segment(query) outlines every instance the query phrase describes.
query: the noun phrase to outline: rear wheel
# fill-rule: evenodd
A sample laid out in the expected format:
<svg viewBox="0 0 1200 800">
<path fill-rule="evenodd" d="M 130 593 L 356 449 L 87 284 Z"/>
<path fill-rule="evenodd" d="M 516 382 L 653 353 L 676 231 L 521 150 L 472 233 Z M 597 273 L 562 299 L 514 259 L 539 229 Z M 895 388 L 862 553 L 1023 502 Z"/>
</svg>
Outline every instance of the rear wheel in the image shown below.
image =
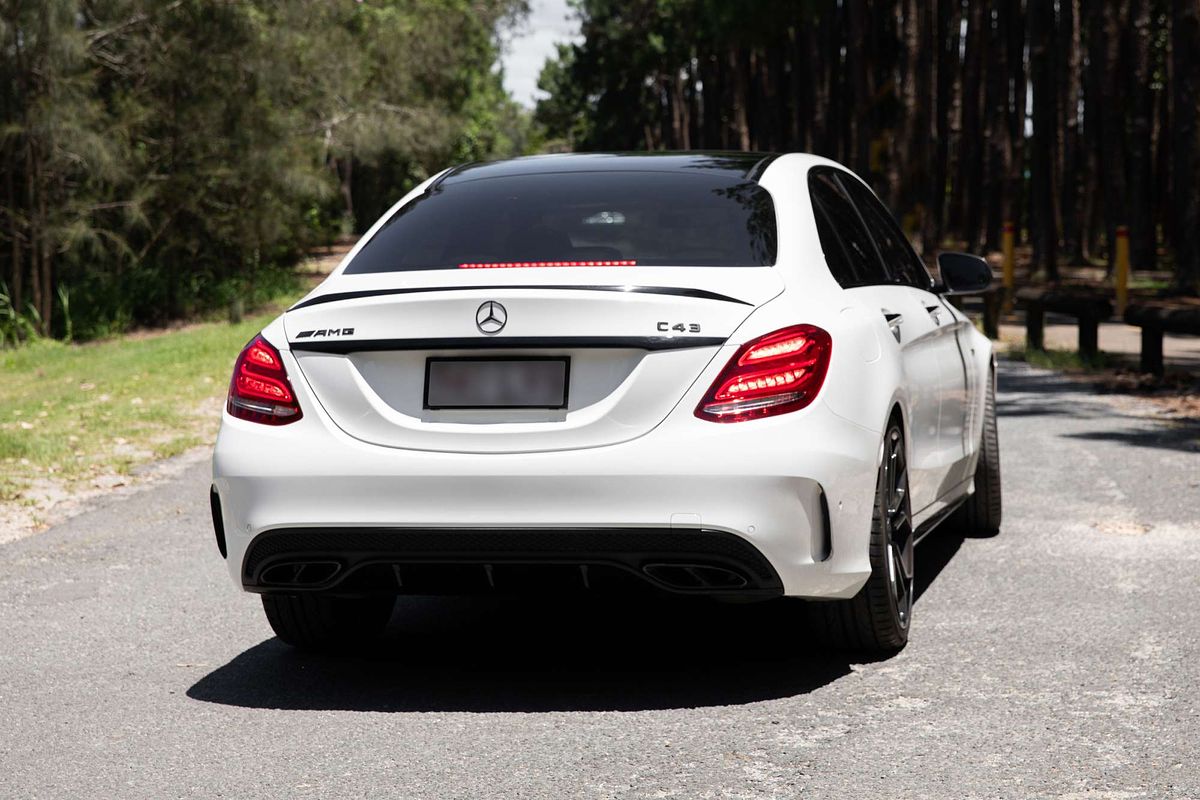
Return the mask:
<svg viewBox="0 0 1200 800">
<path fill-rule="evenodd" d="M 811 603 L 813 620 L 831 645 L 838 648 L 879 653 L 890 653 L 903 648 L 907 641 L 913 601 L 914 549 L 905 442 L 899 421 L 894 420 L 889 424 L 884 443 L 884 452 L 878 475 L 869 551 L 872 573 L 865 586 L 851 600 Z"/>
<path fill-rule="evenodd" d="M 262 595 L 263 607 L 268 621 L 278 638 L 288 644 L 305 650 L 325 650 L 363 643 L 377 636 L 386 626 L 391 616 L 395 602 L 395 597 L 342 598 L 308 594 L 302 595 L 271 595 Z"/>
<path fill-rule="evenodd" d="M 953 519 L 953 527 L 966 536 L 981 537 L 992 537 L 999 533 L 1002 511 L 1000 459 L 995 404 L 995 374 L 990 377 L 985 396 L 983 426 L 980 448 L 974 479 L 974 491 L 955 512 Z"/>
</svg>

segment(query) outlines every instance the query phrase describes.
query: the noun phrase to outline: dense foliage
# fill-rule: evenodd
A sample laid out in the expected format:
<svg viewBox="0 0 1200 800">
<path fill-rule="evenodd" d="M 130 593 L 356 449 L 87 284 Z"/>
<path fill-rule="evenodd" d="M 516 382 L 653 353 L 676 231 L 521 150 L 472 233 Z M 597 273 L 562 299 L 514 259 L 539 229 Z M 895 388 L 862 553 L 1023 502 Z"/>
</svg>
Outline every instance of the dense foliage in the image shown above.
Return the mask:
<svg viewBox="0 0 1200 800">
<path fill-rule="evenodd" d="M 343 230 L 361 229 L 408 187 L 444 164 L 523 149 L 522 117 L 500 85 L 496 65 L 498 33 L 526 11 L 525 0 L 0 0 L 0 335 L 97 335 L 138 323 L 155 323 L 223 304 L 238 296 L 252 300 L 277 290 L 298 252 Z"/>
<path fill-rule="evenodd" d="M 563 48 L 542 73 L 540 87 L 550 95 L 538 105 L 537 118 L 568 149 L 672 149 L 805 150 L 838 159 L 869 179 L 928 251 L 953 238 L 973 249 L 998 247 L 1003 221 L 1014 219 L 1031 238 L 1036 265 L 1053 281 L 1061 261 L 1112 260 L 1116 226 L 1130 226 L 1133 267 L 1173 266 L 1177 291 L 1195 292 L 1200 281 L 1200 0 L 665 0 L 575 0 L 582 22 L 583 43 Z"/>
</svg>

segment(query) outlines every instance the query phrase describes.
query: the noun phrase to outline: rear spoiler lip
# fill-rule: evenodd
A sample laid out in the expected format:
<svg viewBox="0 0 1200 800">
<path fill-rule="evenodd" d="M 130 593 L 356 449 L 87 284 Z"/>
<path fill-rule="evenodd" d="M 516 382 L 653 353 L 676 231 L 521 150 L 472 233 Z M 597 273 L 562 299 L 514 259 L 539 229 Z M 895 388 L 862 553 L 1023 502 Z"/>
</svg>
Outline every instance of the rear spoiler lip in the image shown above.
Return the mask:
<svg viewBox="0 0 1200 800">
<path fill-rule="evenodd" d="M 753 306 L 750 302 L 706 290 L 677 287 L 607 285 L 555 285 L 537 284 L 531 285 L 456 286 L 422 287 L 335 292 L 304 300 L 289 308 L 288 312 L 319 304 L 371 297 L 419 293 L 469 291 L 537 290 L 541 289 L 595 291 L 626 293 L 655 294 L 713 300 Z"/>
<path fill-rule="evenodd" d="M 360 352 L 431 350 L 528 349 L 553 349 L 557 350 L 602 348 L 656 351 L 717 347 L 725 344 L 726 338 L 693 336 L 673 337 L 622 337 L 600 336 L 546 337 L 524 337 L 480 336 L 476 337 L 414 338 L 313 341 L 309 340 L 288 342 L 291 350 L 343 355 Z"/>
</svg>

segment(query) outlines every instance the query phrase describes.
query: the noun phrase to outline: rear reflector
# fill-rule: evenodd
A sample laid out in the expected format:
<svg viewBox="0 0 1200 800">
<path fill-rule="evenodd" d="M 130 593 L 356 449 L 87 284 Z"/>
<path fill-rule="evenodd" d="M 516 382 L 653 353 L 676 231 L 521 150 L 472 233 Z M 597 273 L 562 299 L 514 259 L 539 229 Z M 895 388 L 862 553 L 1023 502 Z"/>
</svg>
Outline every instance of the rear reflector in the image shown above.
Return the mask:
<svg viewBox="0 0 1200 800">
<path fill-rule="evenodd" d="M 822 386 L 829 364 L 831 352 L 831 337 L 823 329 L 810 325 L 797 325 L 765 335 L 745 344 L 736 352 L 695 410 L 697 418 L 719 422 L 735 422 L 789 412 L 803 408 L 812 402 Z"/>
<path fill-rule="evenodd" d="M 521 268 L 554 267 L 629 267 L 638 265 L 636 260 L 598 260 L 594 261 L 536 261 L 514 262 L 479 262 L 461 263 L 457 266 L 461 269 Z"/>
<path fill-rule="evenodd" d="M 263 424 L 281 425 L 300 420 L 302 413 L 289 381 L 279 351 L 259 335 L 254 338 L 243 350 L 236 361 L 228 395 L 227 410 L 234 417 Z"/>
</svg>

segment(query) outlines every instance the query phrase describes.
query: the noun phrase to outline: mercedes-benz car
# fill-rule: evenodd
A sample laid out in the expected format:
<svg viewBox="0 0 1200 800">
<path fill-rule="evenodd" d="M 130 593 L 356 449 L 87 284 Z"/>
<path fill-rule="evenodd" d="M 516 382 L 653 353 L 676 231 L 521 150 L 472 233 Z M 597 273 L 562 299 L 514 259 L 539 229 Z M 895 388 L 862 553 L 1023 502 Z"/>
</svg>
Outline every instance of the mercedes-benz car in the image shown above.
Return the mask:
<svg viewBox="0 0 1200 800">
<path fill-rule="evenodd" d="M 914 545 L 945 520 L 981 536 L 999 531 L 1001 506 L 993 347 L 947 296 L 986 290 L 992 274 L 982 258 L 942 253 L 936 283 L 886 208 L 863 181 L 835 162 L 805 154 L 689 153 L 555 155 L 453 167 L 420 184 L 381 217 L 325 281 L 255 336 L 237 358 L 213 460 L 212 507 L 218 547 L 237 586 L 259 595 L 277 637 L 301 648 L 331 648 L 375 636 L 387 625 L 399 595 L 586 592 L 649 598 L 656 593 L 774 602 L 815 621 L 837 646 L 887 652 L 906 644 L 913 607 Z"/>
</svg>

